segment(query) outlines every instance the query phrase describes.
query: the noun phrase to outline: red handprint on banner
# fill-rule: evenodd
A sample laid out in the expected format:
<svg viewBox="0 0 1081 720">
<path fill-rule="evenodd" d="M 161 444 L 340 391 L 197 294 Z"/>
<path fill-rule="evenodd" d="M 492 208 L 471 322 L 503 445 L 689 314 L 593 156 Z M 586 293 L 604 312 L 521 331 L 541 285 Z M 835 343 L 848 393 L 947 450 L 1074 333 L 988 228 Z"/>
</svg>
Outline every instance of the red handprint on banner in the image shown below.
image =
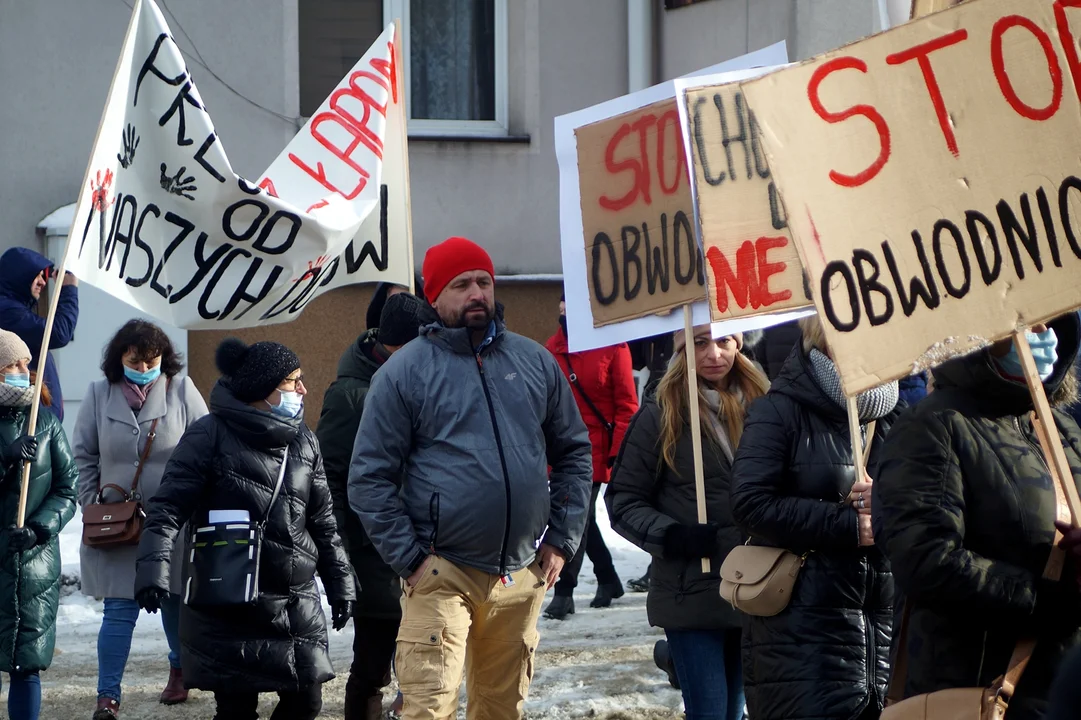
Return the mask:
<svg viewBox="0 0 1081 720">
<path fill-rule="evenodd" d="M 91 199 L 92 208 L 98 212 L 103 214 L 112 203 L 107 203 L 108 196 L 113 179 L 113 174 L 110 169 L 106 169 L 103 176 L 100 170 L 96 172 L 95 177 L 90 183 L 92 192 Z"/>
<path fill-rule="evenodd" d="M 297 283 L 302 282 L 307 279 L 316 276 L 326 262 L 330 259 L 330 255 L 319 256 L 315 261 L 308 261 L 308 269 L 298 278 L 293 280 L 292 282 Z"/>
<path fill-rule="evenodd" d="M 99 232 L 99 268 L 103 264 L 107 239 L 107 233 L 106 212 L 116 201 L 115 195 L 110 201 L 109 197 L 114 178 L 113 173 L 109 168 L 103 171 L 97 170 L 90 182 L 91 197 L 90 202 L 90 207 L 79 250 L 79 257 L 81 257 L 95 212 L 98 216 Z"/>
</svg>

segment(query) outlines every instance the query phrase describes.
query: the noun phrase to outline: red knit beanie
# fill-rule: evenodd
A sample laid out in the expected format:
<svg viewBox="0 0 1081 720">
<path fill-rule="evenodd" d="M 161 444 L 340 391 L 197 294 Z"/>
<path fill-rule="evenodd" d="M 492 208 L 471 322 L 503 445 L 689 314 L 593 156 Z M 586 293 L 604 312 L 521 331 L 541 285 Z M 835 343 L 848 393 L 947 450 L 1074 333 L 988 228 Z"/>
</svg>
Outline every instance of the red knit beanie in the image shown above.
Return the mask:
<svg viewBox="0 0 1081 720">
<path fill-rule="evenodd" d="M 422 270 L 425 294 L 429 302 L 434 303 L 446 286 L 457 276 L 468 271 L 481 270 L 486 272 L 494 278 L 495 271 L 491 258 L 483 248 L 468 239 L 460 237 L 452 237 L 430 248 L 426 253 Z"/>
</svg>

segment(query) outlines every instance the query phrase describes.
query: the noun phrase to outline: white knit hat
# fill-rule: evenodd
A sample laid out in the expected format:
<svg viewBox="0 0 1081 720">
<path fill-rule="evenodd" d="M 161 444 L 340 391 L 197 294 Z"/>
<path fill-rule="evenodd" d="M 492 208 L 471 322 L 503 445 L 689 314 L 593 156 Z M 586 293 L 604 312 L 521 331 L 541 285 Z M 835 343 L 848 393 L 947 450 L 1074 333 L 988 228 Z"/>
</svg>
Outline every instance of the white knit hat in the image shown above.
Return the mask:
<svg viewBox="0 0 1081 720">
<path fill-rule="evenodd" d="M 30 361 L 32 356 L 30 350 L 24 341 L 17 334 L 4 330 L 0 330 L 0 368 L 13 364 L 20 360 Z"/>
</svg>

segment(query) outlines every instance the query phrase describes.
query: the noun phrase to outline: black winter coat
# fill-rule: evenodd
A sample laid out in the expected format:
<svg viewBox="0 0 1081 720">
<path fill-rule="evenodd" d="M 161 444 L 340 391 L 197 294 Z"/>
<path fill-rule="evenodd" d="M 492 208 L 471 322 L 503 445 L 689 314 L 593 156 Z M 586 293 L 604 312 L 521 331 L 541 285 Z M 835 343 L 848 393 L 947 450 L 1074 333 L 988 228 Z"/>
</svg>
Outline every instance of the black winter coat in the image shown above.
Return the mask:
<svg viewBox="0 0 1081 720">
<path fill-rule="evenodd" d="M 168 592 L 171 552 L 181 527 L 191 519 L 195 527 L 212 510 L 247 510 L 253 520 L 265 517 L 285 452 L 289 458 L 282 489 L 269 515 L 263 543 L 259 580 L 260 596 L 254 605 L 217 608 L 182 607 L 180 629 L 185 686 L 210 691 L 244 690 L 250 692 L 295 691 L 333 678 L 325 619 L 314 576 L 317 569 L 331 601 L 356 599 L 353 578 L 335 524 L 331 497 L 325 478 L 318 443 L 301 418 L 285 419 L 254 408 L 234 398 L 225 380 L 220 380 L 211 393 L 210 414 L 195 422 L 182 437 L 165 470 L 160 489 L 149 503 L 146 526 L 139 549 L 135 592 L 152 586 Z"/>
<path fill-rule="evenodd" d="M 740 628 L 740 616 L 719 594 L 719 568 L 729 551 L 741 542 L 728 505 L 732 465 L 717 444 L 703 431 L 703 463 L 708 521 L 720 525 L 718 553 L 711 558 L 711 573 L 703 575 L 699 558 L 672 557 L 665 555 L 664 538 L 669 528 L 677 524 L 694 525 L 698 523 L 692 440 L 690 431 L 682 433 L 676 448 L 677 467 L 673 470 L 661 458 L 661 410 L 651 398 L 632 419 L 611 476 L 605 499 L 613 530 L 653 556 L 647 607 L 649 624 L 669 630 Z"/>
<path fill-rule="evenodd" d="M 1076 569 L 1068 563 L 1061 583 L 1041 580 L 1054 537 L 1055 493 L 1030 417 L 1032 405 L 1026 385 L 1001 378 L 986 351 L 948 362 L 934 370 L 935 390 L 899 420 L 885 445 L 881 472 L 874 489 L 879 543 L 888 556 L 909 606 L 906 696 L 950 688 L 986 686 L 1005 671 L 1017 639 L 1024 634 L 1037 639 L 1036 649 L 1010 704 L 1008 720 L 1043 718 L 1051 682 L 1067 651 L 1081 644 L 1081 603 L 1074 582 Z M 1058 339 L 1058 363 L 1043 385 L 1054 402 L 1073 394 L 1074 381 L 1065 382 L 1079 347 L 1079 322 L 1073 313 L 1050 324 Z M 1081 487 L 1081 433 L 1072 418 L 1056 410 L 1054 416 L 1075 484 Z"/>
<path fill-rule="evenodd" d="M 744 678 L 750 716 L 756 720 L 834 719 L 847 720 L 858 717 L 870 706 L 881 708 L 886 694 L 893 612 L 893 582 L 887 563 L 877 548 L 859 547 L 856 511 L 844 502 L 856 478 L 846 411 L 833 402 L 815 381 L 809 359 L 798 343 L 766 396 L 752 404 L 735 460 L 731 498 L 733 518 L 753 542 L 808 554 L 788 607 L 775 617 L 743 616 Z M 875 478 L 883 440 L 896 416 L 896 410 L 877 422 L 868 471 Z"/>
</svg>

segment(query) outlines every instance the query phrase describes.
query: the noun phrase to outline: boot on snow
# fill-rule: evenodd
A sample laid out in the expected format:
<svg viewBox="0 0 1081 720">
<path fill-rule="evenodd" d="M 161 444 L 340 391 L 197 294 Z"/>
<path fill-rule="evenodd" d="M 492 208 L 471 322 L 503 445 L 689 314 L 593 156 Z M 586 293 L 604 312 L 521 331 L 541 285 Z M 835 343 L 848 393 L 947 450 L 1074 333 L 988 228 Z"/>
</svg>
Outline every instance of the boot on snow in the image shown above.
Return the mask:
<svg viewBox="0 0 1081 720">
<path fill-rule="evenodd" d="M 656 666 L 667 674 L 668 680 L 671 686 L 676 689 L 681 689 L 679 682 L 666 640 L 660 640 L 656 642 L 654 649 L 654 659 Z"/>
<path fill-rule="evenodd" d="M 556 595 L 548 606 L 543 612 L 546 618 L 558 620 L 564 620 L 567 616 L 575 613 L 573 597 Z"/>
<path fill-rule="evenodd" d="M 186 702 L 188 698 L 188 692 L 185 688 L 183 682 L 183 674 L 181 669 L 174 668 L 170 668 L 170 675 L 166 686 L 160 695 L 159 702 L 165 705 L 173 705 Z"/>
<path fill-rule="evenodd" d="M 590 608 L 606 608 L 611 606 L 612 600 L 622 597 L 625 593 L 622 584 L 618 581 L 614 583 L 604 584 L 599 584 L 594 598 L 590 603 Z"/>
<path fill-rule="evenodd" d="M 111 698 L 99 698 L 97 701 L 97 708 L 91 720 L 116 720 L 119 718 L 120 710 L 119 702 Z"/>
</svg>

